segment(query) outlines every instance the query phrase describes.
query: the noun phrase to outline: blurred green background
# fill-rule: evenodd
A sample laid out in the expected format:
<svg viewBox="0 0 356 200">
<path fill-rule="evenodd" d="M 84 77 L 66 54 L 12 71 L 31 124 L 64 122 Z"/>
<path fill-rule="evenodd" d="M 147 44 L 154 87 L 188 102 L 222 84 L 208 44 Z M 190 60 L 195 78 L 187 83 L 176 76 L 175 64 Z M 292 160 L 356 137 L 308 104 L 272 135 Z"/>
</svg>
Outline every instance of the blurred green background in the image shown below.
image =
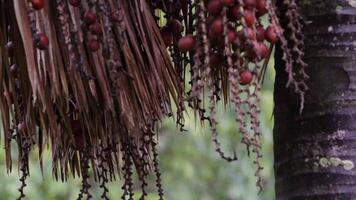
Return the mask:
<svg viewBox="0 0 356 200">
<path fill-rule="evenodd" d="M 272 129 L 273 123 L 272 115 L 273 105 L 273 84 L 274 78 L 273 59 L 271 59 L 265 79 L 262 97 L 262 112 L 261 116 L 263 135 L 263 176 L 265 180 L 264 190 L 260 195 L 255 184 L 256 180 L 254 173 L 255 169 L 251 159 L 247 157 L 245 146 L 240 143 L 241 138 L 236 129 L 234 114 L 228 105 L 226 111 L 222 106 L 218 112 L 220 140 L 222 141 L 224 150 L 231 152 L 236 148 L 239 158 L 238 162 L 229 163 L 219 158 L 211 142 L 209 127 L 201 128 L 199 124 L 194 122 L 194 117 L 187 118 L 185 127 L 189 131 L 182 133 L 178 132 L 172 119 L 165 120 L 160 129 L 159 145 L 161 168 L 166 200 L 173 200 L 274 200 L 274 190 L 273 159 Z M 36 153 L 32 152 L 30 171 L 31 175 L 27 181 L 28 185 L 25 189 L 26 199 L 33 200 L 63 200 L 76 199 L 80 189 L 80 180 L 71 179 L 66 183 L 59 183 L 52 180 L 50 155 L 46 154 L 44 162 L 45 169 L 42 177 Z M 16 167 L 16 153 L 13 157 L 15 166 L 12 174 L 7 174 L 5 167 L 3 140 L 0 152 L 0 200 L 9 200 L 16 199 L 19 194 L 17 190 L 20 185 L 18 171 Z M 121 199 L 121 182 L 118 181 L 109 185 L 111 200 Z M 93 184 L 91 191 L 95 199 L 99 199 L 101 192 L 98 185 Z M 148 199 L 159 199 L 155 195 L 155 188 L 154 179 L 151 180 L 149 189 L 152 194 Z M 136 193 L 140 192 L 139 186 Z"/>
</svg>

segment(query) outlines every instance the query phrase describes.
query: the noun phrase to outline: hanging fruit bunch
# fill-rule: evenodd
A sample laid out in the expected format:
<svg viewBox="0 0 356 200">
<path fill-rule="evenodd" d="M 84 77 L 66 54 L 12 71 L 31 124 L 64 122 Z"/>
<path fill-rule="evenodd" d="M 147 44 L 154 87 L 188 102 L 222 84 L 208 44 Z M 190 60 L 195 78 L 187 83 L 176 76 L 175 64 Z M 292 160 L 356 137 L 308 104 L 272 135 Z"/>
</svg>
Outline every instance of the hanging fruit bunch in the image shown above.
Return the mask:
<svg viewBox="0 0 356 200">
<path fill-rule="evenodd" d="M 233 106 L 238 127 L 238 132 L 242 134 L 242 141 L 247 147 L 248 152 L 252 151 L 255 155 L 253 162 L 256 166 L 257 185 L 262 189 L 262 180 L 259 173 L 262 169 L 260 164 L 261 152 L 261 144 L 260 139 L 261 133 L 259 116 L 260 110 L 260 95 L 264 73 L 275 44 L 280 41 L 283 52 L 283 59 L 286 64 L 286 71 L 289 77 L 288 86 L 292 87 L 300 96 L 301 109 L 303 108 L 304 98 L 304 93 L 307 89 L 305 81 L 308 77 L 304 70 L 306 65 L 303 61 L 304 47 L 301 20 L 297 5 L 294 0 L 284 0 L 282 9 L 286 9 L 287 34 L 284 33 L 276 13 L 276 9 L 270 0 L 224 0 L 192 1 L 167 1 L 163 4 L 159 1 L 155 1 L 153 8 L 164 11 L 167 24 L 161 27 L 162 36 L 170 52 L 174 65 L 183 83 L 186 77 L 184 73 L 189 67 L 190 77 L 190 87 L 185 89 L 189 105 L 196 113 L 202 122 L 207 121 L 211 128 L 212 140 L 219 155 L 224 159 L 230 162 L 238 159 L 236 155 L 230 156 L 224 152 L 218 139 L 216 112 L 216 106 L 221 99 L 225 105 L 229 101 Z M 204 105 L 204 94 L 208 94 L 209 103 Z M 269 20 L 268 26 L 262 23 L 265 19 Z"/>
<path fill-rule="evenodd" d="M 216 105 L 220 102 L 233 104 L 239 133 L 243 136 L 242 142 L 253 152 L 258 186 L 262 188 L 260 159 L 261 155 L 259 107 L 262 79 L 274 44 L 279 43 L 284 53 L 283 57 L 289 77 L 289 83 L 300 96 L 302 105 L 306 86 L 304 82 L 307 77 L 304 71 L 306 65 L 303 61 L 303 38 L 299 12 L 295 0 L 284 0 L 284 6 L 288 27 L 283 29 L 278 20 L 276 9 L 270 0 L 154 0 L 140 1 L 118 0 L 54 0 L 0 1 L 0 89 L 3 94 L 0 98 L 0 107 L 3 125 L 7 169 L 11 172 L 11 141 L 15 141 L 19 149 L 19 159 L 21 174 L 20 200 L 25 196 L 23 192 L 29 167 L 28 159 L 29 153 L 34 147 L 38 148 L 41 157 L 45 147 L 49 144 L 52 155 L 53 174 L 57 180 L 66 181 L 69 174 L 82 176 L 82 188 L 78 198 L 93 198 L 89 192 L 91 175 L 97 178 L 103 191 L 101 198 L 108 199 L 106 183 L 115 180 L 118 172 L 122 172 L 124 181 L 122 199 L 133 199 L 133 170 L 135 169 L 141 183 L 142 193 L 141 200 L 146 198 L 147 179 L 151 171 L 155 172 L 159 198 L 164 199 L 159 167 L 155 126 L 164 118 L 172 116 L 172 107 L 176 107 L 176 120 L 180 129 L 184 130 L 185 101 L 192 108 L 202 123 L 207 122 L 211 128 L 212 140 L 220 156 L 227 161 L 237 160 L 236 155 L 230 156 L 223 151 L 217 133 Z M 262 18 L 270 19 L 268 27 L 262 23 Z M 203 103 L 204 94 L 208 94 L 208 104 Z"/>
</svg>

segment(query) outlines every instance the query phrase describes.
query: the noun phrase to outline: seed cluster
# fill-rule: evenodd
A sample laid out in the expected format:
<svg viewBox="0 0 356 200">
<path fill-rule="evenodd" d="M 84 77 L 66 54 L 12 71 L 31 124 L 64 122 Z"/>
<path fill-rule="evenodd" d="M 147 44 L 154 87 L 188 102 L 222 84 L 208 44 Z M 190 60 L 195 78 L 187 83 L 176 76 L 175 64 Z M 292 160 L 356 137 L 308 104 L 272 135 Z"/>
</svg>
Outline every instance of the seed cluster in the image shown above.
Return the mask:
<svg viewBox="0 0 356 200">
<path fill-rule="evenodd" d="M 6 161 L 7 168 L 11 171 L 11 139 L 16 141 L 20 151 L 19 161 L 21 173 L 20 200 L 24 197 L 25 180 L 28 175 L 28 156 L 33 146 L 38 147 L 40 155 L 47 144 L 51 144 L 53 174 L 57 180 L 66 181 L 70 174 L 81 176 L 83 185 L 78 198 L 93 198 L 89 191 L 93 180 L 100 182 L 101 198 L 108 199 L 107 183 L 115 180 L 119 172 L 123 173 L 122 199 L 134 199 L 136 172 L 142 191 L 141 200 L 147 198 L 149 185 L 148 178 L 152 172 L 156 177 L 155 183 L 159 199 L 165 199 L 159 161 L 156 127 L 162 118 L 174 116 L 172 107 L 176 107 L 176 124 L 184 132 L 184 112 L 187 104 L 203 124 L 209 124 L 211 131 L 211 140 L 221 158 L 230 162 L 237 160 L 237 155 L 224 152 L 223 144 L 219 139 L 216 108 L 219 103 L 232 104 L 242 142 L 246 145 L 249 155 L 251 150 L 256 168 L 257 184 L 262 189 L 261 169 L 260 96 L 264 72 L 275 44 L 280 44 L 290 85 L 300 96 L 302 105 L 307 87 L 305 81 L 308 77 L 305 73 L 306 64 L 303 60 L 304 49 L 301 19 L 296 0 L 284 0 L 281 4 L 282 16 L 277 16 L 277 7 L 269 0 L 150 0 L 144 1 L 114 0 L 110 1 L 102 0 L 28 0 L 24 1 L 0 1 L 0 37 L 0 80 L 0 90 L 4 95 L 0 96 L 0 109 L 4 126 Z M 262 24 L 263 18 L 270 20 L 269 26 Z"/>
</svg>

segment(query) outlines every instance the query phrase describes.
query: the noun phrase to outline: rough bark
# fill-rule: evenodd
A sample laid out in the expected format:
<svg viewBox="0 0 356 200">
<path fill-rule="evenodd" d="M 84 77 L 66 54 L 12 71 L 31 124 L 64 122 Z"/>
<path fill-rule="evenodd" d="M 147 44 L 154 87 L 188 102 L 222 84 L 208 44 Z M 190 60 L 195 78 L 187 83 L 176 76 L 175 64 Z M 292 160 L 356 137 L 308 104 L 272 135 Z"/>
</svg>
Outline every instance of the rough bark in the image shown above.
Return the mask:
<svg viewBox="0 0 356 200">
<path fill-rule="evenodd" d="M 274 116 L 275 120 L 274 135 L 276 190 L 278 200 L 333 200 L 340 199 L 345 200 L 356 199 L 356 170 L 355 166 L 356 160 L 356 64 L 355 60 L 356 42 L 356 10 L 354 1 L 340 0 L 300 0 L 301 7 L 307 23 L 304 31 L 306 38 L 306 60 L 309 65 L 308 72 L 311 78 L 308 82 L 310 88 L 306 95 L 305 107 L 303 113 L 299 114 L 298 96 L 285 87 L 287 79 L 281 58 L 281 50 L 277 48 L 276 57 L 275 110 Z"/>
</svg>

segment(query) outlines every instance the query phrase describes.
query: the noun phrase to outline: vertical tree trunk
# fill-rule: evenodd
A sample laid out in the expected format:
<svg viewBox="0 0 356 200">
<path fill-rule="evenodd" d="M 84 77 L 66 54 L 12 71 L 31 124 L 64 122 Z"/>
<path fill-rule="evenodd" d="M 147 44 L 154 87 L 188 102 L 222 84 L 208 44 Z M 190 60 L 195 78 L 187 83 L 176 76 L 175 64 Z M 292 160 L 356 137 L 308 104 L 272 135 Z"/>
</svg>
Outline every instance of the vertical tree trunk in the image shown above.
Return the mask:
<svg viewBox="0 0 356 200">
<path fill-rule="evenodd" d="M 277 48 L 276 53 L 276 68 L 277 72 L 275 86 L 275 119 L 274 136 L 276 191 L 278 200 L 347 200 L 356 199 L 356 69 L 356 14 L 355 1 L 347 0 L 300 0 L 301 8 L 306 18 L 305 34 L 306 38 L 306 60 L 309 65 L 308 72 L 311 78 L 308 83 L 310 88 L 306 96 L 305 108 L 301 116 L 299 113 L 298 96 L 290 89 L 285 88 L 287 78 L 283 68 L 283 62 L 281 58 L 281 50 Z"/>
</svg>

